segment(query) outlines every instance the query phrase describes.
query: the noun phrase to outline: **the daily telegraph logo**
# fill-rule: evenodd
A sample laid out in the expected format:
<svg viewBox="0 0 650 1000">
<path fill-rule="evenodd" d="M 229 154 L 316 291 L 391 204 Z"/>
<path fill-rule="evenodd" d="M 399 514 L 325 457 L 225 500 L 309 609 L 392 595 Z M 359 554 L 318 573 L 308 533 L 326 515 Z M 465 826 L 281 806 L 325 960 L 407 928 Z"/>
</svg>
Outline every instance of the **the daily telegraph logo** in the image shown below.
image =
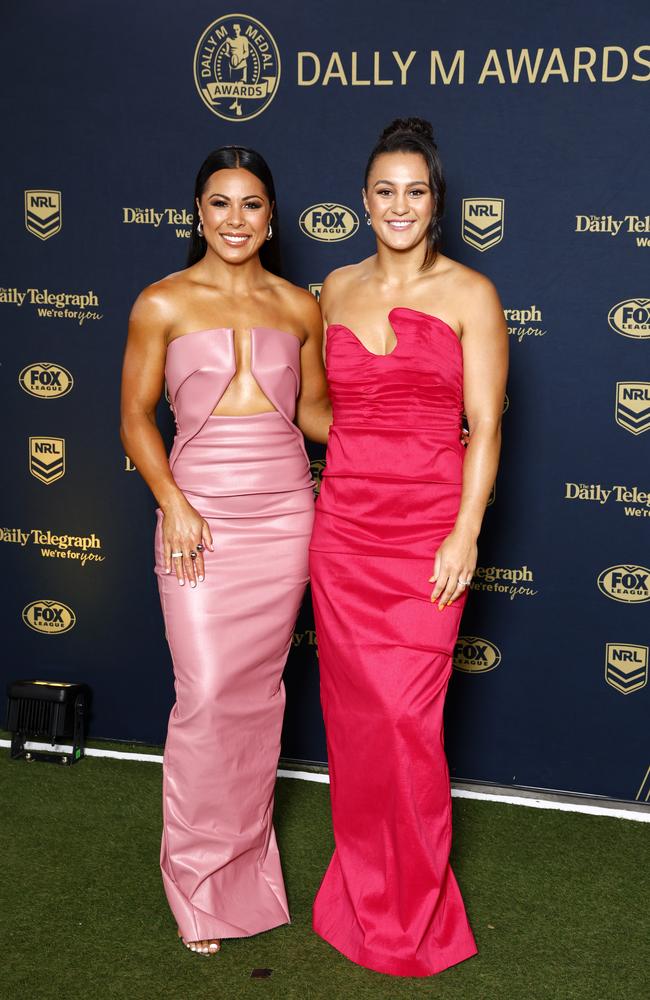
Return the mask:
<svg viewBox="0 0 650 1000">
<path fill-rule="evenodd" d="M 610 309 L 608 315 L 608 323 L 613 330 L 623 336 L 635 339 L 644 339 L 650 337 L 650 298 L 634 298 L 621 301 Z"/>
<path fill-rule="evenodd" d="M 617 424 L 634 435 L 638 435 L 650 429 L 650 382 L 617 382 L 616 389 L 615 420 Z"/>
<path fill-rule="evenodd" d="M 31 436 L 29 440 L 29 470 L 31 475 L 46 485 L 50 485 L 65 475 L 65 439 L 56 437 L 41 437 Z"/>
<path fill-rule="evenodd" d="M 44 241 L 57 234 L 62 229 L 62 197 L 60 191 L 44 189 L 25 190 L 25 223 L 27 231 L 38 238 Z"/>
<path fill-rule="evenodd" d="M 318 203 L 307 208 L 303 211 L 299 219 L 300 228 L 305 235 L 313 239 L 323 242 L 337 242 L 347 239 L 355 234 L 359 227 L 359 218 L 353 210 L 343 205 L 335 203 Z"/>
<path fill-rule="evenodd" d="M 484 252 L 502 241 L 504 229 L 505 202 L 503 198 L 475 198 L 463 198 L 462 209 L 462 236 L 463 240 L 480 252 Z"/>
<path fill-rule="evenodd" d="M 76 622 L 76 616 L 73 610 L 65 604 L 59 601 L 42 599 L 30 602 L 22 611 L 23 622 L 32 630 L 49 635 L 63 634 L 73 628 Z"/>
<path fill-rule="evenodd" d="M 597 578 L 597 584 L 600 591 L 609 598 L 623 603 L 641 603 L 650 601 L 650 568 L 633 564 L 617 564 L 602 571 Z"/>
<path fill-rule="evenodd" d="M 608 684 L 623 694 L 629 694 L 644 687 L 647 683 L 648 673 L 648 647 L 643 645 L 615 643 L 607 643 L 605 661 L 605 679 Z"/>
<path fill-rule="evenodd" d="M 481 673 L 488 672 L 496 668 L 501 661 L 501 652 L 495 644 L 484 638 L 473 636 L 460 636 L 456 642 L 453 660 L 453 668 L 459 671 L 470 673 Z"/>
<path fill-rule="evenodd" d="M 266 109 L 277 93 L 281 69 L 279 50 L 273 36 L 261 22 L 245 14 L 228 14 L 217 19 L 204 30 L 197 44 L 194 56 L 194 79 L 200 97 L 211 112 L 223 119 L 233 122 L 248 120 L 260 114 Z"/>
<path fill-rule="evenodd" d="M 33 396 L 46 399 L 59 398 L 70 392 L 74 383 L 71 373 L 61 365 L 53 362 L 35 362 L 23 368 L 18 377 L 19 384 L 24 391 Z"/>
</svg>

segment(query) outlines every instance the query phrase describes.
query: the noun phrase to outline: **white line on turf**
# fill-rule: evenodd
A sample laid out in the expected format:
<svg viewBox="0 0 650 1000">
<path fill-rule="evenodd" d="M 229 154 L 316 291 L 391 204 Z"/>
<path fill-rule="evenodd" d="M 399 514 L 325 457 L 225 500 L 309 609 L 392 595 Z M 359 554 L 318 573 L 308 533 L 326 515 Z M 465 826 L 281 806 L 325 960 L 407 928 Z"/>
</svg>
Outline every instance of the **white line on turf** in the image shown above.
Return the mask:
<svg viewBox="0 0 650 1000">
<path fill-rule="evenodd" d="M 650 823 L 650 811 L 638 811 L 619 808 L 613 805 L 594 805 L 506 794 L 496 794 L 459 788 L 452 788 L 452 797 L 462 798 L 535 808 L 611 817 L 640 822 Z M 161 764 L 163 760 L 162 755 L 155 754 L 86 748 L 85 755 L 91 757 L 105 757 L 114 759 L 142 761 Z M 297 779 L 320 783 L 329 783 L 329 774 L 323 773 L 279 768 L 277 777 Z M 69 745 L 52 745 L 40 742 L 26 741 L 25 746 L 27 750 L 48 750 L 59 753 L 70 753 L 73 748 Z M 10 747 L 10 741 L 0 738 L 0 747 Z"/>
</svg>

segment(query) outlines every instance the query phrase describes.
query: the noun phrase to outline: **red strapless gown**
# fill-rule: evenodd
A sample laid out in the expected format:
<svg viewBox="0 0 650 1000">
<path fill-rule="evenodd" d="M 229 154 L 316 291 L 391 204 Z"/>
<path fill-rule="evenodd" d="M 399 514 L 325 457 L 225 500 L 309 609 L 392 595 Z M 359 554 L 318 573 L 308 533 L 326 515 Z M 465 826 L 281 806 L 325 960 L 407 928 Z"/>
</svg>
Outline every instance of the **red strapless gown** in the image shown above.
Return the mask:
<svg viewBox="0 0 650 1000">
<path fill-rule="evenodd" d="M 327 370 L 334 413 L 310 550 L 311 580 L 320 658 L 322 704 L 326 728 L 336 849 L 314 903 L 314 930 L 352 961 L 376 971 L 404 976 L 430 976 L 477 953 L 449 856 L 451 841 L 451 798 L 443 738 L 443 707 L 465 597 L 439 612 L 430 600 L 433 565 L 437 547 L 454 526 L 460 500 L 464 449 L 461 442 L 463 360 L 461 345 L 454 331 L 439 318 L 408 308 L 394 308 L 389 315 L 398 341 L 392 353 L 383 357 L 368 352 L 351 330 L 339 324 L 328 327 Z"/>
</svg>

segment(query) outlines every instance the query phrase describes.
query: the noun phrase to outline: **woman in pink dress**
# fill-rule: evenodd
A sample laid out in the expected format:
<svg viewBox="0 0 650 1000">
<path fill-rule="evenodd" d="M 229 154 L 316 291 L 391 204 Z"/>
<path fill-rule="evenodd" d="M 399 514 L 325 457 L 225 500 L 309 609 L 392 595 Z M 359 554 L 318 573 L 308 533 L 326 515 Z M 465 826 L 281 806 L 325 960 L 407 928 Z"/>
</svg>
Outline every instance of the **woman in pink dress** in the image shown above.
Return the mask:
<svg viewBox="0 0 650 1000">
<path fill-rule="evenodd" d="M 176 701 L 170 716 L 163 766 L 163 828 L 161 867 L 166 894 L 185 945 L 206 955 L 218 951 L 221 939 L 251 935 L 288 922 L 289 916 L 272 819 L 274 791 L 285 697 L 282 673 L 308 575 L 308 544 L 313 518 L 313 486 L 301 431 L 322 440 L 331 416 L 322 362 L 320 311 L 311 294 L 278 277 L 277 222 L 272 175 L 259 153 L 240 147 L 224 147 L 209 155 L 199 171 L 189 267 L 149 286 L 139 295 L 131 315 L 123 378 L 122 435 L 123 445 L 158 501 L 155 557 L 164 621 L 174 666 Z M 154 418 L 165 378 L 178 431 L 168 458 Z"/>
<path fill-rule="evenodd" d="M 368 160 L 363 195 L 368 221 L 378 238 L 376 255 L 332 273 L 324 284 L 320 303 L 326 325 L 326 358 L 333 417 L 311 545 L 310 569 L 319 648 L 322 702 L 327 736 L 335 851 L 314 904 L 314 930 L 352 961 L 380 972 L 404 976 L 429 976 L 469 957 L 477 951 L 457 883 L 449 865 L 451 814 L 449 777 L 443 742 L 443 708 L 462 611 L 477 559 L 477 537 L 497 468 L 507 365 L 507 329 L 498 296 L 490 280 L 438 252 L 445 186 L 430 124 L 419 119 L 396 120 L 384 132 Z M 463 408 L 471 434 L 467 450 L 460 439 Z"/>
</svg>

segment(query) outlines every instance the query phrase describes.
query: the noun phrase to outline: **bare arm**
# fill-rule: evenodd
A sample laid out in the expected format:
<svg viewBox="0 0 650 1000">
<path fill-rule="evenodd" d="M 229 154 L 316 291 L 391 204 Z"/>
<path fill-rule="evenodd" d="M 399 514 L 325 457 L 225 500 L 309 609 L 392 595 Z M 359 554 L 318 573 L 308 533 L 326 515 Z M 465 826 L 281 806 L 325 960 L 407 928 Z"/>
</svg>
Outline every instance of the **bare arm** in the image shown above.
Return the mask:
<svg viewBox="0 0 650 1000">
<path fill-rule="evenodd" d="M 301 389 L 297 402 L 297 424 L 306 437 L 319 443 L 326 443 L 332 415 L 323 361 L 322 344 L 323 333 L 321 312 L 315 299 L 309 294 L 313 304 L 305 303 L 306 316 L 303 321 L 307 332 L 307 337 L 301 349 Z"/>
<path fill-rule="evenodd" d="M 196 571 L 189 554 L 201 542 L 211 547 L 212 541 L 208 525 L 190 505 L 173 479 L 164 443 L 155 419 L 155 410 L 163 389 L 167 334 L 171 311 L 164 298 L 153 286 L 139 295 L 131 313 L 122 377 L 121 418 L 120 434 L 124 448 L 154 495 L 164 515 L 163 534 L 166 571 L 170 572 L 172 566 L 171 551 L 183 551 L 185 558 L 173 560 L 180 584 L 187 578 L 193 587 L 204 575 L 203 559 L 200 549 L 196 561 Z"/>
<path fill-rule="evenodd" d="M 432 580 L 436 581 L 431 600 L 437 602 L 440 609 L 460 596 L 464 588 L 457 583 L 470 580 L 476 567 L 477 541 L 489 495 L 496 477 L 501 443 L 501 423 L 508 365 L 508 335 L 502 307 L 493 285 L 486 278 L 477 278 L 474 285 L 467 295 L 463 312 L 464 399 L 470 434 L 464 463 L 461 501 L 454 529 L 439 548 L 436 556 Z"/>
</svg>

